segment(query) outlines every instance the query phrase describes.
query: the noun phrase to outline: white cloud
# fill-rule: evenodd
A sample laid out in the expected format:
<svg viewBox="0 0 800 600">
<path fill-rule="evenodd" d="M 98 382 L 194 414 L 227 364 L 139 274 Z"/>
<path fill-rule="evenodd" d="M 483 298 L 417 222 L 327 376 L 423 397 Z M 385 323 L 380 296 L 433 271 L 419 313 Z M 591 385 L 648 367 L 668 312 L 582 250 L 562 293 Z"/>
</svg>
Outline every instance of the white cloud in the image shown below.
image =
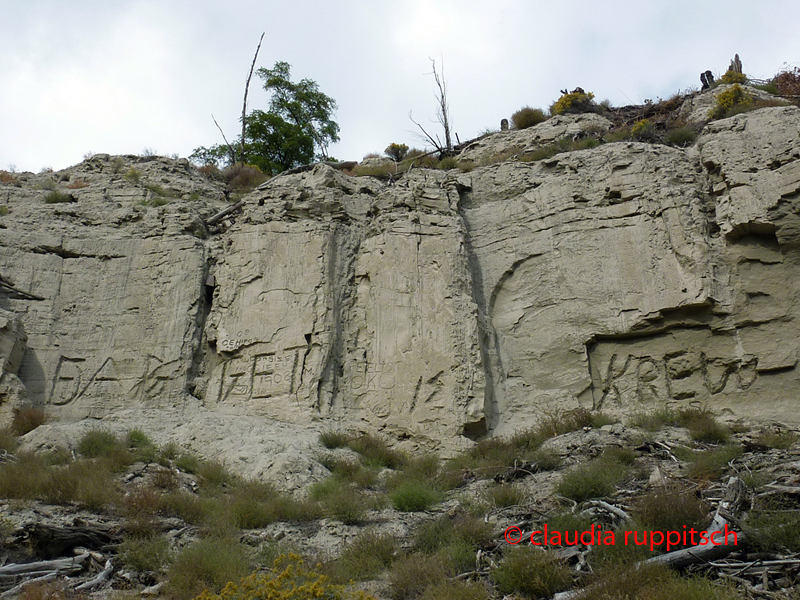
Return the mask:
<svg viewBox="0 0 800 600">
<path fill-rule="evenodd" d="M 338 100 L 342 142 L 331 150 L 339 158 L 353 159 L 397 141 L 418 145 L 407 111 L 430 127 L 437 107 L 429 57 L 443 62 L 454 126 L 463 141 L 492 126 L 525 104 L 546 108 L 564 88 L 582 87 L 619 105 L 664 96 L 699 84 L 700 70 L 722 72 L 737 51 L 748 73 L 762 78 L 774 74 L 784 62 L 799 62 L 795 25 L 800 15 L 800 5 L 783 0 L 758 4 L 736 0 L 697 3 L 681 0 L 666 2 L 548 3 L 525 0 L 476 1 L 427 0 L 387 3 L 364 0 L 323 4 L 309 0 L 278 4 L 244 0 L 234 7 L 209 0 L 134 0 L 130 2 L 31 0 L 22 3 L 0 0 L 3 4 L 0 39 L 0 169 L 11 163 L 32 171 L 49 164 L 58 169 L 79 161 L 84 152 L 139 152 L 148 146 L 162 152 L 188 154 L 193 148 L 222 141 L 209 115 L 213 112 L 230 138 L 237 134 L 244 82 L 260 32 L 267 31 L 257 65 L 271 67 L 278 59 L 291 63 L 293 77 L 317 80 L 322 91 Z M 267 107 L 267 96 L 253 79 L 249 107 Z"/>
</svg>

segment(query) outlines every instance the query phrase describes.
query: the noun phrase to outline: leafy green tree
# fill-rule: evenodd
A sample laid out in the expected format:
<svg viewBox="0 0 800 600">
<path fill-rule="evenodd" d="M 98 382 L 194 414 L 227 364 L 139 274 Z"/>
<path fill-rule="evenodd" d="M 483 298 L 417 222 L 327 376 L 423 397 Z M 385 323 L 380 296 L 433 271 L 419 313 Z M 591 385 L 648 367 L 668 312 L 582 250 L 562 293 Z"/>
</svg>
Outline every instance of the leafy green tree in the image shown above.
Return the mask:
<svg viewBox="0 0 800 600">
<path fill-rule="evenodd" d="M 192 153 L 191 158 L 199 162 L 230 166 L 237 160 L 232 155 L 232 148 L 244 147 L 244 160 L 259 167 L 265 173 L 272 174 L 320 159 L 327 159 L 327 146 L 339 140 L 339 126 L 332 118 L 337 102 L 320 91 L 316 82 L 305 78 L 297 83 L 290 81 L 290 64 L 278 61 L 273 69 L 260 68 L 256 73 L 264 80 L 264 89 L 271 94 L 269 111 L 254 110 L 246 116 L 246 138 L 241 145 L 241 137 L 231 145 L 216 145 L 210 148 L 200 147 Z"/>
</svg>

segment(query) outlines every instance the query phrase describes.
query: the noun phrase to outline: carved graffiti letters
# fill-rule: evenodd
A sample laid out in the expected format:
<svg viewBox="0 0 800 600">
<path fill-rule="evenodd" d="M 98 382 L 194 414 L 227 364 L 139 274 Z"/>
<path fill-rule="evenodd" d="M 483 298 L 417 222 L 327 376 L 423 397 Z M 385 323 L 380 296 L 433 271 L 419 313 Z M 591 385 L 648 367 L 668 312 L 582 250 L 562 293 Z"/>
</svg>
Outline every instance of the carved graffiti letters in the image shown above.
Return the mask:
<svg viewBox="0 0 800 600">
<path fill-rule="evenodd" d="M 259 399 L 290 394 L 295 391 L 294 382 L 298 359 L 298 351 L 293 351 L 255 353 L 245 352 L 241 355 L 225 361 L 222 366 L 221 380 L 216 401 L 239 400 L 247 401 L 255 398 Z"/>
<path fill-rule="evenodd" d="M 593 387 L 594 408 L 663 402 L 675 400 L 698 399 L 703 400 L 718 394 L 747 389 L 756 378 L 757 358 L 752 356 L 736 357 L 711 357 L 701 350 L 681 349 L 661 353 L 631 350 L 624 345 L 611 342 L 600 342 L 589 352 Z"/>
</svg>

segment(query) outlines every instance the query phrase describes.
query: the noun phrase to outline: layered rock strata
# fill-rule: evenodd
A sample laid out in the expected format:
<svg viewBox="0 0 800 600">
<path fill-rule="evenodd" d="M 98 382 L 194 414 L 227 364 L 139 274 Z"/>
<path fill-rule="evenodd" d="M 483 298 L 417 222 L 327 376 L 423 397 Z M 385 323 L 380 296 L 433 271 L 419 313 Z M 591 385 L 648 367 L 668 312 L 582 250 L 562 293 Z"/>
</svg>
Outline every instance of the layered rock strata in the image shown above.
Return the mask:
<svg viewBox="0 0 800 600">
<path fill-rule="evenodd" d="M 800 391 L 800 307 L 800 108 L 775 106 L 707 124 L 695 146 L 685 149 L 635 142 L 615 143 L 534 162 L 502 161 L 465 172 L 415 169 L 396 181 L 352 177 L 324 165 L 271 180 L 246 197 L 242 210 L 209 227 L 205 220 L 226 206 L 221 186 L 205 179 L 184 160 L 97 156 L 60 174 L 20 175 L 0 188 L 0 273 L 38 300 L 0 291 L 2 368 L 20 378 L 28 401 L 41 405 L 63 422 L 145 415 L 154 429 L 183 432 L 182 441 L 243 462 L 266 440 L 284 440 L 270 447 L 271 460 L 248 469 L 262 473 L 322 429 L 351 428 L 382 432 L 401 445 L 453 452 L 486 435 L 504 434 L 533 424 L 545 413 L 581 406 L 624 415 L 672 403 L 705 403 L 715 412 L 800 423 L 795 407 Z M 501 132 L 464 151 L 471 162 L 606 124 L 595 117 L 561 117 L 522 132 Z M 246 457 L 199 423 L 226 423 L 225 436 L 240 435 Z M 47 204 L 48 188 L 68 191 L 70 202 Z M 19 364 L 8 368 L 21 347 L 17 327 L 28 335 Z"/>
</svg>

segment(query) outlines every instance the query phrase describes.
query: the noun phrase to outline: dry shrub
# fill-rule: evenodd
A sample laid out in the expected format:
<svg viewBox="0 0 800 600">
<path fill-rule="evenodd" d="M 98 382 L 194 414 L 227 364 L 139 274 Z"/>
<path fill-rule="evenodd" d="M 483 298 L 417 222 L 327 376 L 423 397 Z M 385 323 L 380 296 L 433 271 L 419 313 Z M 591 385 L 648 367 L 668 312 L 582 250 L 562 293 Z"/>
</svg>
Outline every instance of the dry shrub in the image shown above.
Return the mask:
<svg viewBox="0 0 800 600">
<path fill-rule="evenodd" d="M 90 185 L 84 180 L 79 179 L 72 182 L 65 186 L 68 189 L 80 189 L 88 187 Z"/>
<path fill-rule="evenodd" d="M 381 467 L 396 469 L 400 467 L 407 461 L 407 457 L 401 452 L 391 449 L 386 441 L 375 436 L 365 433 L 358 437 L 351 440 L 348 445 L 352 450 L 360 454 L 364 463 L 370 466 Z"/>
<path fill-rule="evenodd" d="M 152 487 L 137 487 L 125 494 L 121 499 L 119 505 L 120 509 L 124 515 L 130 518 L 136 518 L 151 517 L 157 514 L 162 508 L 162 497 Z"/>
<path fill-rule="evenodd" d="M 13 417 L 11 425 L 11 430 L 16 436 L 21 436 L 35 429 L 46 422 L 47 416 L 43 409 L 31 406 L 25 406 L 13 409 Z"/>
<path fill-rule="evenodd" d="M 526 106 L 514 113 L 511 118 L 515 128 L 516 129 L 520 130 L 528 128 L 546 120 L 546 114 L 540 109 L 536 109 L 529 106 Z"/>
<path fill-rule="evenodd" d="M 693 528 L 699 531 L 704 530 L 708 523 L 710 506 L 695 493 L 695 488 L 677 483 L 672 484 L 651 492 L 637 499 L 634 506 L 634 513 L 637 523 L 651 530 L 668 531 L 682 531 L 684 524 L 687 529 Z"/>
<path fill-rule="evenodd" d="M 558 592 L 566 589 L 572 581 L 570 568 L 558 559 L 555 554 L 532 546 L 514 547 L 509 550 L 498 567 L 491 571 L 491 578 L 503 594 L 520 594 L 527 598 L 549 597 Z"/>
<path fill-rule="evenodd" d="M 169 561 L 169 543 L 167 539 L 160 536 L 139 538 L 134 537 L 126 539 L 119 547 L 119 555 L 123 564 L 132 569 L 140 572 L 161 570 Z"/>
<path fill-rule="evenodd" d="M 119 499 L 118 493 L 109 464 L 102 460 L 81 460 L 51 470 L 42 492 L 45 500 L 50 503 L 57 504 L 67 504 L 71 502 L 77 502 L 87 509 L 99 512 L 117 503 Z"/>
<path fill-rule="evenodd" d="M 82 593 L 71 590 L 64 583 L 58 582 L 50 582 L 48 583 L 34 583 L 25 587 L 20 595 L 16 596 L 17 600 L 83 600 L 87 598 L 87 595 Z"/>
<path fill-rule="evenodd" d="M 504 508 L 519 505 L 524 502 L 526 495 L 523 490 L 510 484 L 501 484 L 489 488 L 486 493 L 487 498 L 496 508 Z"/>
<path fill-rule="evenodd" d="M 19 181 L 10 173 L 6 171 L 0 171 L 0 183 L 7 184 L 15 185 L 19 185 Z"/>
<path fill-rule="evenodd" d="M 732 587 L 718 584 L 702 577 L 684 577 L 660 565 L 647 565 L 640 568 L 625 567 L 607 571 L 593 584 L 587 587 L 577 596 L 577 600 L 606 600 L 610 598 L 625 598 L 647 600 L 733 600 L 741 597 Z"/>
<path fill-rule="evenodd" d="M 320 444 L 329 449 L 333 449 L 345 447 L 354 439 L 355 435 L 349 432 L 329 430 L 321 433 L 319 437 Z"/>
<path fill-rule="evenodd" d="M 394 563 L 389 578 L 390 589 L 389 593 L 392 600 L 410 600 L 419 596 L 429 588 L 446 581 L 448 573 L 442 561 L 437 557 L 416 554 L 412 554 Z"/>
<path fill-rule="evenodd" d="M 675 448 L 675 454 L 679 459 L 691 462 L 687 469 L 687 474 L 690 478 L 703 481 L 715 479 L 728 469 L 730 463 L 743 453 L 740 445 L 731 443 L 709 450 L 702 450 L 696 451 L 683 448 Z"/>
<path fill-rule="evenodd" d="M 378 178 L 388 178 L 395 175 L 399 172 L 396 164 L 392 162 L 388 162 L 377 165 L 366 166 L 364 165 L 356 165 L 349 173 L 350 175 L 358 177 L 366 176 Z"/>
<path fill-rule="evenodd" d="M 221 178 L 234 190 L 249 190 L 266 181 L 268 179 L 261 170 L 256 165 L 248 165 L 236 164 L 225 169 L 221 174 Z"/>
<path fill-rule="evenodd" d="M 19 443 L 17 437 L 13 432 L 9 426 L 4 428 L 0 429 L 0 455 L 7 453 L 12 454 L 17 450 Z"/>
<path fill-rule="evenodd" d="M 787 70 L 780 73 L 771 81 L 777 89 L 779 95 L 784 96 L 800 96 L 800 68 L 794 67 L 793 69 Z"/>
<path fill-rule="evenodd" d="M 422 600 L 486 600 L 490 597 L 486 586 L 478 582 L 452 581 L 445 581 L 436 584 L 426 590 L 422 597 Z"/>
<path fill-rule="evenodd" d="M 0 463 L 0 498 L 13 499 L 34 499 L 39 495 L 48 477 L 47 465 L 41 456 L 31 453 L 22 453 L 16 456 L 17 461 Z"/>
<path fill-rule="evenodd" d="M 595 459 L 579 466 L 564 473 L 561 480 L 556 489 L 557 493 L 578 502 L 609 496 L 613 494 L 617 485 L 627 476 L 627 467 L 611 456 Z"/>
<path fill-rule="evenodd" d="M 166 589 L 167 595 L 174 600 L 188 600 L 195 598 L 206 590 L 217 593 L 229 582 L 243 578 L 250 571 L 250 563 L 245 548 L 234 540 L 226 538 L 208 538 L 199 541 L 183 549 L 170 567 Z"/>
<path fill-rule="evenodd" d="M 197 168 L 198 172 L 206 177 L 206 178 L 211 179 L 218 180 L 222 178 L 221 172 L 217 166 L 212 163 L 210 163 Z"/>
<path fill-rule="evenodd" d="M 412 148 L 408 152 L 403 162 L 403 166 L 407 169 L 411 164 L 415 168 L 436 168 L 438 163 L 438 159 L 435 154 L 427 153 L 422 150 L 416 148 Z"/>
<path fill-rule="evenodd" d="M 798 435 L 795 431 L 778 429 L 773 431 L 764 427 L 759 433 L 755 441 L 770 448 L 781 449 L 787 449 L 798 440 Z"/>
<path fill-rule="evenodd" d="M 178 477 L 172 469 L 168 468 L 160 468 L 152 476 L 152 482 L 155 487 L 162 490 L 172 491 L 176 489 L 178 485 Z"/>
<path fill-rule="evenodd" d="M 345 546 L 337 560 L 330 565 L 330 575 L 333 581 L 339 583 L 346 583 L 352 580 L 366 580 L 375 578 L 395 560 L 397 551 L 397 542 L 391 535 L 370 530 L 365 530 Z"/>
</svg>

